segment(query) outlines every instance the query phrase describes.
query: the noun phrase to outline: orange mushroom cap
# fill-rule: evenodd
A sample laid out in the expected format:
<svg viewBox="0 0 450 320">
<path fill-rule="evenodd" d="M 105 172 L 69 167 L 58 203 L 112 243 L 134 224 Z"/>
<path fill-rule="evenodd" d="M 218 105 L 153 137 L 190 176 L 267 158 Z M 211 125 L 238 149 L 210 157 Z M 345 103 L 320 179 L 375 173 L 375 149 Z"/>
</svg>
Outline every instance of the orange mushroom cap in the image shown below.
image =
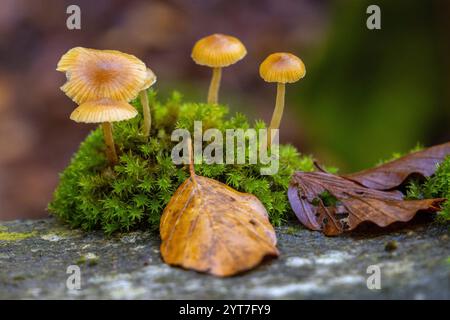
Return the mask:
<svg viewBox="0 0 450 320">
<path fill-rule="evenodd" d="M 70 119 L 76 122 L 89 123 L 94 123 L 113 122 L 131 119 L 135 117 L 138 113 L 136 109 L 127 102 L 114 100 L 107 98 L 104 98 L 86 102 L 77 107 L 70 115 Z"/>
<path fill-rule="evenodd" d="M 247 52 L 245 47 L 240 40 L 232 36 L 220 34 L 214 34 L 203 38 L 196 42 L 193 48 L 191 56 L 192 58 L 197 64 L 207 66 L 212 68 L 221 67 L 226 67 L 235 63 L 244 58 Z"/>
<path fill-rule="evenodd" d="M 259 69 L 260 75 L 266 82 L 289 83 L 296 82 L 305 76 L 306 72 L 305 66 L 302 60 L 293 54 L 289 53 L 279 52 L 281 53 L 274 53 L 268 56 L 261 64 Z"/>
<path fill-rule="evenodd" d="M 148 76 L 145 64 L 140 60 L 134 56 L 113 50 L 100 50 L 77 47 L 70 50 L 61 57 L 56 70 L 65 72 L 68 80 L 61 88 L 69 97 L 77 103 L 81 104 L 87 101 L 96 100 L 103 98 L 109 98 L 115 100 L 129 101 L 137 96 L 145 84 Z"/>
</svg>

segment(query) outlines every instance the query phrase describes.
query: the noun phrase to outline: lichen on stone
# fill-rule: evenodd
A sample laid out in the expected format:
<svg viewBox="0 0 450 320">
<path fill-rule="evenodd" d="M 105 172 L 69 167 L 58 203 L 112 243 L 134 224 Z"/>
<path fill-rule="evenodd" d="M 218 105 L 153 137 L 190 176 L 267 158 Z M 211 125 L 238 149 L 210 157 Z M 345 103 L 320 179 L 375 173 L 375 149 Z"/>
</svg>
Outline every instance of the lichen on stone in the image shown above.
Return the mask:
<svg viewBox="0 0 450 320">
<path fill-rule="evenodd" d="M 1 232 L 0 230 L 0 241 L 18 241 L 26 239 L 36 235 L 36 232 L 28 232 L 22 233 L 18 232 L 14 232 L 2 231 L 6 229 L 4 228 L 3 227 Z"/>
<path fill-rule="evenodd" d="M 95 254 L 91 252 L 89 252 L 85 254 L 80 256 L 80 257 L 76 262 L 77 265 L 81 265 L 86 264 L 89 266 L 93 266 L 97 265 L 99 261 L 99 257 Z"/>
</svg>

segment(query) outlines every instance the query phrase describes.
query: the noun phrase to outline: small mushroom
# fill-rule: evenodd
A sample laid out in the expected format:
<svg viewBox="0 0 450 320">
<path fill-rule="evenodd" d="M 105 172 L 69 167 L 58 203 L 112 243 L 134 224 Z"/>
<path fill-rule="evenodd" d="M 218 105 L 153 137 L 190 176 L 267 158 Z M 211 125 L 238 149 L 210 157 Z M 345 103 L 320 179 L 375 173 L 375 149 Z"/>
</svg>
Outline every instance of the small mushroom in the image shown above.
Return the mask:
<svg viewBox="0 0 450 320">
<path fill-rule="evenodd" d="M 106 147 L 107 145 L 107 155 L 108 159 L 112 165 L 118 162 L 118 159 L 113 138 L 112 127 L 112 122 L 127 120 L 135 117 L 138 113 L 136 109 L 128 103 L 124 101 L 119 101 L 108 98 L 101 98 L 101 99 L 85 102 L 79 106 L 71 113 L 70 118 L 72 120 L 79 123 L 101 123 L 103 131 Z"/>
<path fill-rule="evenodd" d="M 70 50 L 62 56 L 57 66 L 57 71 L 65 72 L 67 77 L 67 81 L 61 88 L 70 98 L 78 104 L 102 98 L 108 98 L 120 101 L 129 101 L 135 98 L 144 87 L 148 80 L 148 74 L 146 66 L 143 62 L 134 56 L 113 50 L 100 50 L 77 47 Z"/>
<path fill-rule="evenodd" d="M 141 92 L 140 93 L 140 98 L 143 110 L 143 117 L 144 117 L 143 121 L 144 123 L 143 128 L 143 132 L 144 136 L 148 137 L 150 133 L 151 125 L 151 116 L 149 104 L 148 99 L 147 89 L 153 85 L 156 81 L 157 80 L 156 76 L 153 71 L 149 68 L 147 68 L 147 76 L 143 87 Z"/>
<path fill-rule="evenodd" d="M 272 117 L 269 128 L 268 137 L 268 145 L 272 145 L 271 129 L 278 129 L 280 125 L 281 119 L 283 114 L 285 93 L 285 83 L 292 83 L 296 82 L 305 76 L 306 72 L 305 66 L 301 59 L 290 53 L 273 53 L 266 58 L 261 64 L 259 69 L 260 75 L 266 82 L 277 82 L 277 92 L 275 108 Z"/>
<path fill-rule="evenodd" d="M 220 85 L 222 68 L 234 64 L 243 58 L 244 58 L 247 53 L 246 49 L 239 39 L 228 35 L 218 34 L 214 34 L 203 38 L 196 42 L 193 48 L 191 56 L 195 63 L 206 66 L 211 67 L 213 71 L 208 93 L 208 98 L 207 102 L 211 104 L 218 104 L 218 93 Z"/>
<path fill-rule="evenodd" d="M 96 123 L 102 123 L 104 136 L 107 147 L 107 155 L 112 165 L 118 161 L 112 134 L 112 127 L 111 122 L 125 120 L 135 117 L 138 112 L 127 102 L 136 97 L 141 91 L 146 89 L 154 83 L 154 73 L 148 70 L 143 62 L 134 56 L 114 50 L 100 50 L 77 47 L 70 50 L 62 56 L 57 65 L 57 71 L 66 72 L 67 81 L 61 88 L 68 96 L 80 106 L 75 109 L 71 115 L 71 119 L 77 122 Z"/>
</svg>

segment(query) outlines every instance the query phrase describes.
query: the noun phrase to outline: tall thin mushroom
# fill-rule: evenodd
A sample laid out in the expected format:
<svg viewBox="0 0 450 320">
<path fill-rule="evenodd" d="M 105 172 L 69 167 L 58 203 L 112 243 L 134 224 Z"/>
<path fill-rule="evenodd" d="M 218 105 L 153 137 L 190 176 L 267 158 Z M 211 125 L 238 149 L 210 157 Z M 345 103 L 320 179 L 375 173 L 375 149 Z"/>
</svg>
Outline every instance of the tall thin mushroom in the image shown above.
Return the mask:
<svg viewBox="0 0 450 320">
<path fill-rule="evenodd" d="M 139 95 L 140 95 L 141 104 L 143 109 L 143 133 L 145 137 L 148 137 L 150 133 L 151 125 L 151 115 L 150 108 L 148 100 L 148 96 L 147 89 L 153 85 L 156 81 L 157 80 L 156 76 L 153 71 L 149 68 L 147 68 L 147 75 L 146 80 L 142 89 L 142 90 Z"/>
<path fill-rule="evenodd" d="M 212 76 L 208 92 L 208 97 L 207 102 L 210 104 L 218 104 L 218 94 L 221 80 L 222 68 L 232 65 L 244 58 L 247 53 L 246 49 L 240 40 L 232 36 L 220 34 L 214 34 L 203 38 L 196 42 L 193 48 L 191 56 L 195 63 L 212 68 Z"/>
<path fill-rule="evenodd" d="M 272 129 L 279 129 L 283 113 L 285 102 L 285 83 L 292 83 L 296 82 L 305 76 L 306 72 L 305 66 L 301 59 L 290 53 L 279 52 L 281 53 L 274 53 L 270 55 L 261 63 L 259 71 L 262 78 L 267 82 L 273 82 L 277 83 L 277 91 L 275 107 L 269 127 L 268 134 L 268 145 L 271 146 L 273 138 L 271 134 Z"/>
</svg>

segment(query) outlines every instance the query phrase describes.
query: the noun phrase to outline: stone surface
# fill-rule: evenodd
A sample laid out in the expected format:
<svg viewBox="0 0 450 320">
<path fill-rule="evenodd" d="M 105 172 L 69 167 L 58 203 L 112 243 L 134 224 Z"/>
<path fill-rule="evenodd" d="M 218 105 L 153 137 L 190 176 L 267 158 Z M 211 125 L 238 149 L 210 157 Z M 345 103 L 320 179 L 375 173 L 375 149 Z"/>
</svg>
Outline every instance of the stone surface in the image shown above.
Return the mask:
<svg viewBox="0 0 450 320">
<path fill-rule="evenodd" d="M 360 232 L 345 236 L 329 238 L 317 232 L 312 232 L 295 225 L 277 228 L 279 247 L 281 254 L 279 259 L 269 261 L 254 270 L 236 277 L 223 279 L 167 266 L 161 260 L 159 252 L 159 235 L 153 232 L 133 232 L 107 238 L 99 232 L 86 233 L 76 230 L 70 230 L 53 219 L 40 220 L 14 221 L 0 223 L 0 299 L 174 299 L 263 299 L 346 298 L 367 299 L 393 298 L 410 299 L 450 299 L 449 279 L 450 265 L 448 261 L 450 254 L 449 227 L 428 222 L 422 222 L 395 229 Z M 366 287 L 368 265 L 379 265 L 381 272 L 381 290 L 371 290 Z M 81 290 L 69 290 L 66 285 L 69 265 L 79 265 L 81 272 Z M 397 245 L 394 249 L 391 244 L 394 240 Z"/>
</svg>

